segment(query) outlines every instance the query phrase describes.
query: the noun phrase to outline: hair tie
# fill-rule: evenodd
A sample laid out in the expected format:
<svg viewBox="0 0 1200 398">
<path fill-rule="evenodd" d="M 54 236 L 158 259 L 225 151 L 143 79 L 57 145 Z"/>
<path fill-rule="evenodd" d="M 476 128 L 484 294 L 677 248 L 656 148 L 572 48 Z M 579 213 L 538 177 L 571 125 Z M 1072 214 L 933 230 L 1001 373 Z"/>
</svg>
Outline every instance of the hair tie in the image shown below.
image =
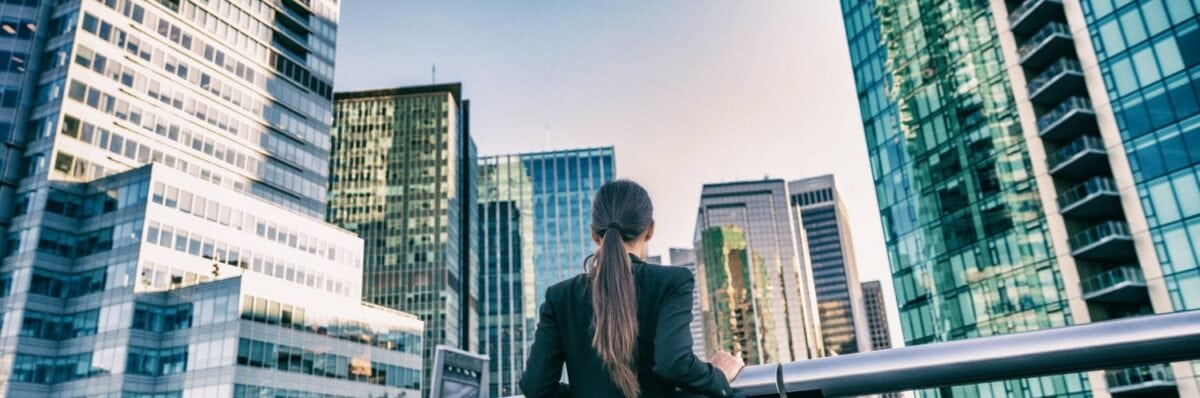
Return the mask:
<svg viewBox="0 0 1200 398">
<path fill-rule="evenodd" d="M 606 230 L 613 229 L 621 230 L 622 228 L 619 224 L 619 223 L 614 222 L 609 224 L 608 225 L 606 229 Z"/>
</svg>

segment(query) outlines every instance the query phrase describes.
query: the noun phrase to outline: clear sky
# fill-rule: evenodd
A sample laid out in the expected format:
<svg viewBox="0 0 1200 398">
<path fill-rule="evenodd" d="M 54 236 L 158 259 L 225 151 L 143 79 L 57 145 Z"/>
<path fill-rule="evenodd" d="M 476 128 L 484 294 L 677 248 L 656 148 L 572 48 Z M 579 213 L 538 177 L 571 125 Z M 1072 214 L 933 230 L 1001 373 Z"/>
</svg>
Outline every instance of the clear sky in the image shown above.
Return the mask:
<svg viewBox="0 0 1200 398">
<path fill-rule="evenodd" d="M 651 254 L 665 254 L 668 247 L 690 247 L 702 184 L 769 177 L 788 180 L 833 173 L 847 205 L 861 280 L 883 280 L 892 314 L 893 345 L 900 343 L 890 278 L 838 1 L 729 1 L 430 1 L 344 0 L 342 6 L 337 45 L 336 91 L 430 84 L 435 63 L 437 83 L 462 81 L 465 98 L 471 99 L 471 131 L 482 155 L 614 145 L 618 176 L 635 180 L 647 187 L 655 203 L 658 234 L 652 243 Z"/>
</svg>

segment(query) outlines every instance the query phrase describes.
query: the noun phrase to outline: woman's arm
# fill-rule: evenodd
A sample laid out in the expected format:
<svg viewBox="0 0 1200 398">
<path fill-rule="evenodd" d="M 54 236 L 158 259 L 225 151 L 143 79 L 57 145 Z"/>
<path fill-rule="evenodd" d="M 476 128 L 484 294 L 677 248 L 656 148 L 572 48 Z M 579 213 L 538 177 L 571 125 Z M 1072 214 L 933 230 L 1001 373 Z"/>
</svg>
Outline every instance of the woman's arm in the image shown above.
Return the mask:
<svg viewBox="0 0 1200 398">
<path fill-rule="evenodd" d="M 528 358 L 525 370 L 519 384 L 525 396 L 530 398 L 545 397 L 556 397 L 560 395 L 561 391 L 559 382 L 561 378 L 564 358 L 563 346 L 558 329 L 557 321 L 548 291 L 546 300 L 542 305 L 540 311 L 540 319 L 535 334 L 535 339 Z"/>
<path fill-rule="evenodd" d="M 681 275 L 673 279 L 660 309 L 655 339 L 654 372 L 665 379 L 690 392 L 716 397 L 730 397 L 733 392 L 724 374 L 718 369 L 696 357 L 693 352 L 693 343 L 689 329 L 692 318 L 691 314 L 694 286 L 694 279 L 690 272 L 681 268 Z"/>
</svg>

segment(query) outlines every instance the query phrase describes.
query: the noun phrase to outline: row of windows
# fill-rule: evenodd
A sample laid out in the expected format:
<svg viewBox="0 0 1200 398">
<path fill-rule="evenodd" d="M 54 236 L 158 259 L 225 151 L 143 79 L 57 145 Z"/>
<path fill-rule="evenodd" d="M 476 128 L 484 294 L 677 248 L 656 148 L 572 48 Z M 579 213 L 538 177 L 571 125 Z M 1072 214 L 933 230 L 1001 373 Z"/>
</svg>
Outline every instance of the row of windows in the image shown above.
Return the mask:
<svg viewBox="0 0 1200 398">
<path fill-rule="evenodd" d="M 168 306 L 160 306 L 139 302 L 135 304 L 132 329 L 161 333 L 187 329 L 192 326 L 192 303 L 186 303 Z"/>
<path fill-rule="evenodd" d="M 152 290 L 164 290 L 190 286 L 207 282 L 213 279 L 209 276 L 203 275 L 164 265 L 147 262 L 143 262 L 140 269 L 141 273 L 139 279 L 142 286 L 153 288 Z"/>
<path fill-rule="evenodd" d="M 392 329 L 382 325 L 341 318 L 334 314 L 326 314 L 270 300 L 244 295 L 242 299 L 241 318 L 248 320 L 295 329 L 355 342 L 372 345 L 395 351 L 417 354 L 421 354 L 421 339 L 420 335 L 401 330 Z"/>
<path fill-rule="evenodd" d="M 157 222 L 150 222 L 146 235 L 146 242 L 169 248 L 195 256 L 200 256 L 293 282 L 328 291 L 345 297 L 351 293 L 349 284 L 338 278 L 320 273 L 312 272 L 289 262 L 243 248 L 193 232 L 167 225 L 161 225 Z"/>
<path fill-rule="evenodd" d="M 5 272 L 0 274 L 0 298 L 7 297 L 11 293 L 12 285 L 12 272 Z"/>
<path fill-rule="evenodd" d="M 23 20 L 8 18 L 4 18 L 0 20 L 0 39 L 16 38 L 25 40 L 33 38 L 38 28 L 36 20 Z"/>
<path fill-rule="evenodd" d="M 313 101 L 295 87 L 275 79 L 268 79 L 265 74 L 256 74 L 252 66 L 226 56 L 224 52 L 196 38 L 194 48 L 192 36 L 176 27 L 159 33 L 165 38 L 193 51 L 197 57 L 202 57 L 214 65 L 244 80 L 254 87 L 272 93 L 264 97 L 273 98 L 318 121 L 326 121 L 330 119 L 328 107 Z M 199 73 L 198 68 L 188 68 L 180 58 L 177 64 L 167 62 L 173 50 L 156 50 L 151 40 L 142 40 L 136 35 L 115 27 L 105 28 L 106 22 L 100 20 L 94 33 L 120 48 L 124 48 L 132 55 L 159 66 L 171 73 L 211 91 L 205 84 L 205 73 Z M 306 140 L 322 149 L 328 149 L 328 135 L 284 111 L 264 106 L 263 118 L 290 132 L 301 135 Z M 124 14 L 139 22 L 143 21 L 137 12 L 142 6 L 126 2 Z M 260 141 L 245 136 L 249 141 L 256 142 Z"/>
<path fill-rule="evenodd" d="M 90 377 L 101 373 L 101 370 L 92 368 L 92 353 L 83 353 L 79 354 L 55 357 L 20 354 L 16 354 L 12 370 L 11 381 L 41 384 L 53 384 Z"/>
<path fill-rule="evenodd" d="M 72 274 L 58 272 L 46 271 L 35 267 L 31 280 L 29 293 L 66 300 L 98 292 L 104 290 L 107 274 L 105 267 L 90 270 Z"/>
<path fill-rule="evenodd" d="M 152 376 L 162 376 L 181 373 L 187 370 L 188 354 L 188 346 L 161 348 L 146 348 L 129 345 L 125 372 L 129 374 Z"/>
<path fill-rule="evenodd" d="M 1154 134 L 1141 137 L 1127 144 L 1126 148 L 1132 168 L 1139 181 L 1147 181 L 1190 166 L 1196 164 L 1200 164 L 1200 116 L 1196 116 L 1182 122 L 1179 126 L 1173 126 L 1160 130 Z"/>
<path fill-rule="evenodd" d="M 233 391 L 233 398 L 260 398 L 264 397 L 287 398 L 351 398 L 350 396 L 346 396 L 286 389 L 270 387 L 239 384 L 235 384 Z"/>
<path fill-rule="evenodd" d="M 202 138 L 205 134 L 181 130 L 170 129 L 163 125 L 154 125 L 158 122 L 166 122 L 151 112 L 144 113 L 138 106 L 112 95 L 97 88 L 89 86 L 72 79 L 66 94 L 70 98 L 91 107 L 113 115 L 122 120 L 126 120 L 186 145 L 190 144 L 193 149 L 215 157 L 233 166 L 237 166 L 239 157 L 245 159 L 242 168 L 248 170 L 256 165 L 261 166 L 250 171 L 267 182 L 280 186 L 305 197 L 317 199 L 324 193 L 322 185 L 303 178 L 301 173 L 290 167 L 280 166 L 270 162 L 261 162 L 252 155 L 239 154 L 230 147 L 221 153 L 214 152 L 213 142 Z M 222 114 L 219 119 L 215 113 L 204 115 L 202 103 L 193 101 L 189 98 L 186 102 L 187 112 L 224 128 L 227 118 Z M 176 108 L 185 109 L 185 102 L 178 98 L 172 99 L 164 90 L 161 94 L 154 92 L 155 87 L 152 85 L 146 89 L 149 96 L 160 99 Z M 272 147 L 277 139 L 270 135 L 261 135 L 265 139 L 264 146 Z M 169 133 L 179 132 L 179 137 L 170 137 Z M 181 141 L 191 136 L 190 143 Z M 230 128 L 234 124 L 230 119 Z M 156 126 L 152 130 L 149 126 Z"/>
<path fill-rule="evenodd" d="M 265 24 L 253 19 L 249 14 L 236 9 L 230 10 L 226 7 L 226 11 L 234 11 L 225 16 L 234 22 L 229 23 L 201 8 L 189 1 L 181 1 L 181 16 L 204 28 L 210 33 L 219 39 L 221 43 L 231 47 L 238 53 L 263 62 L 268 60 L 268 45 L 271 33 L 271 29 Z M 160 29 L 167 22 L 159 20 Z M 210 4 L 219 7 L 219 4 Z"/>
<path fill-rule="evenodd" d="M 340 379 L 363 382 L 380 385 L 419 389 L 421 371 L 398 366 L 370 361 L 366 359 L 349 357 L 243 338 L 239 340 L 237 364 L 262 368 L 271 368 L 283 371 Z"/>
<path fill-rule="evenodd" d="M 139 92 L 145 91 L 149 96 L 219 128 L 226 129 L 236 128 L 239 115 L 235 113 L 230 115 L 218 111 L 219 107 L 203 97 L 196 99 L 188 97 L 184 101 L 182 92 L 169 93 L 170 83 L 161 82 L 137 72 L 134 68 L 80 45 L 76 50 L 74 62 Z M 148 61 L 160 66 L 169 74 L 176 75 L 203 90 L 251 113 L 276 126 L 282 126 L 297 118 L 278 108 L 260 101 L 254 96 L 246 95 L 239 89 L 218 79 L 213 79 L 209 74 L 192 70 L 182 60 L 178 60 L 172 55 L 147 45 L 142 47 L 141 56 Z M 230 133 L 262 146 L 264 150 L 291 162 L 297 163 L 321 176 L 325 175 L 327 166 L 321 157 L 304 151 L 294 140 L 300 139 L 290 136 L 285 139 L 278 137 L 269 130 L 246 125 L 244 130 Z M 45 90 L 39 90 L 40 103 L 57 98 L 53 92 L 47 95 L 41 95 Z M 302 134 L 307 130 L 301 129 L 293 133 Z M 60 80 L 42 85 L 60 84 Z M 178 130 L 178 126 L 171 125 L 171 129 Z M 232 160 L 222 159 L 232 164 Z M 188 144 L 186 138 L 183 143 Z"/>
<path fill-rule="evenodd" d="M 19 336 L 59 341 L 96 334 L 99 320 L 99 309 L 95 309 L 68 314 L 54 314 L 31 310 L 25 311 Z"/>
<path fill-rule="evenodd" d="M 83 233 L 76 231 L 63 231 L 43 226 L 39 235 L 37 251 L 52 254 L 68 258 L 77 258 L 116 249 L 136 243 L 141 239 L 141 221 L 137 220 Z"/>
<path fill-rule="evenodd" d="M 0 86 L 0 108 L 15 108 L 20 98 L 21 92 L 20 87 L 14 86 Z"/>
<path fill-rule="evenodd" d="M 156 182 L 153 187 L 151 199 L 154 203 L 194 215 L 198 217 L 256 235 L 260 237 L 343 265 L 359 267 L 359 259 L 354 256 L 352 251 L 303 232 L 296 229 L 283 226 L 265 218 L 254 215 L 186 190 Z"/>
<path fill-rule="evenodd" d="M 23 72 L 27 69 L 28 54 L 14 51 L 0 50 L 0 73 L 7 72 Z"/>
</svg>

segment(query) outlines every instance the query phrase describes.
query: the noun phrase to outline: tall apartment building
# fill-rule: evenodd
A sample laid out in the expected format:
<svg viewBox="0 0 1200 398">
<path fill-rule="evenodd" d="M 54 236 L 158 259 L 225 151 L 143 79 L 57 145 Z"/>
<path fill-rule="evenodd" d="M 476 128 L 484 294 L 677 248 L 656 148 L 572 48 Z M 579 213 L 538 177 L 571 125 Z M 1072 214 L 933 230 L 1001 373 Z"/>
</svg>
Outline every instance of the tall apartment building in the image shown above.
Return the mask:
<svg viewBox="0 0 1200 398">
<path fill-rule="evenodd" d="M 684 248 L 670 248 L 669 253 L 669 258 L 672 266 L 681 266 L 692 272 L 695 283 L 695 291 L 693 292 L 692 321 L 689 328 L 693 343 L 693 353 L 702 359 L 707 359 L 707 345 L 704 326 L 704 315 L 702 303 L 704 294 L 705 278 L 700 274 L 695 250 Z"/>
<path fill-rule="evenodd" d="M 706 344 L 708 351 L 724 349 L 739 353 L 748 364 L 794 361 L 824 356 L 816 299 L 805 247 L 800 242 L 797 220 L 784 180 L 768 180 L 705 184 L 702 189 L 695 236 L 699 265 L 705 280 L 709 314 L 705 314 L 709 339 Z"/>
<path fill-rule="evenodd" d="M 425 378 L 431 375 L 433 348 L 440 344 L 477 352 L 478 308 L 474 280 L 478 277 L 476 179 L 476 150 L 469 131 L 469 102 L 462 98 L 461 83 L 335 93 L 328 221 L 358 234 L 365 242 L 363 293 L 364 301 L 415 314 L 425 322 Z"/>
<path fill-rule="evenodd" d="M 1197 169 L 1200 137 L 1199 42 L 1196 2 L 1170 1 L 1047 0 L 919 3 L 915 1 L 870 2 L 847 0 L 842 2 L 847 32 L 906 341 L 911 345 L 1197 308 L 1196 236 L 1187 228 L 1199 221 Z M 944 396 L 986 389 L 1030 393 L 1036 384 L 1055 386 L 1037 390 L 1049 395 L 1124 395 L 1197 396 L 1196 363 L 1174 363 L 1059 376 L 941 389 Z"/>
<path fill-rule="evenodd" d="M 814 283 L 821 328 L 826 355 L 842 355 L 871 350 L 866 327 L 867 319 L 862 307 L 862 297 L 845 208 L 831 174 L 789 182 L 788 187 L 794 214 L 800 218 L 794 222 L 800 226 L 798 237 L 803 239 L 802 246 L 806 246 Z"/>
<path fill-rule="evenodd" d="M 421 322 L 408 315 L 360 303 L 362 240 L 320 221 L 324 200 L 334 38 L 338 9 L 334 1 L 211 2 L 72 1 L 42 2 L 6 0 L 0 4 L 0 43 L 6 53 L 0 126 L 5 128 L 7 158 L 0 200 L 6 230 L 0 279 L 0 396 L 135 396 L 146 397 L 287 395 L 336 396 L 416 394 L 420 389 Z"/>
<path fill-rule="evenodd" d="M 602 147 L 482 157 L 478 164 L 478 218 L 480 233 L 478 250 L 482 269 L 478 282 L 481 318 L 479 326 L 480 352 L 490 356 L 490 396 L 507 396 L 520 394 L 518 385 L 534 335 L 540 305 L 549 286 L 582 272 L 583 261 L 594 249 L 590 231 L 592 198 L 601 185 L 615 178 L 614 148 Z"/>
<path fill-rule="evenodd" d="M 869 337 L 871 350 L 878 350 L 891 348 L 891 339 L 887 316 L 886 304 L 880 281 L 869 281 L 861 283 L 861 289 L 863 293 L 863 306 L 866 316 L 867 324 L 866 322 Z"/>
</svg>

